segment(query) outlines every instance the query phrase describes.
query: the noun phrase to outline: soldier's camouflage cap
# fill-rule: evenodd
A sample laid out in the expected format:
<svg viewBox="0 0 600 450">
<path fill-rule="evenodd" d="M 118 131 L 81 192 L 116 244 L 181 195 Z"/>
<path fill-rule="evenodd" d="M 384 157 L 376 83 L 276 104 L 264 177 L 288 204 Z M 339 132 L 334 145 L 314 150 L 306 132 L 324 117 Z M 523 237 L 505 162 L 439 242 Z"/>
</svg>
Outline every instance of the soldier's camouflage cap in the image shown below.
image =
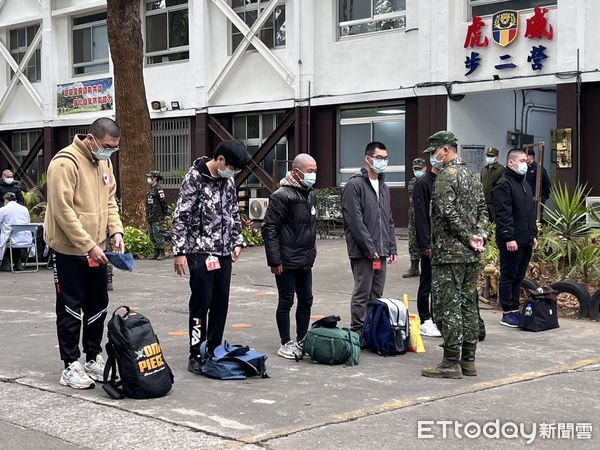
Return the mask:
<svg viewBox="0 0 600 450">
<path fill-rule="evenodd" d="M 426 163 L 424 159 L 422 158 L 415 158 L 412 163 L 412 167 L 415 168 L 424 168 L 426 165 Z"/>
<path fill-rule="evenodd" d="M 13 201 L 16 201 L 16 197 L 15 193 L 11 192 L 7 192 L 3 197 L 5 199 Z"/>
<path fill-rule="evenodd" d="M 499 155 L 499 150 L 495 148 L 492 147 L 488 147 L 486 151 L 486 156 L 489 156 L 494 157 Z"/>
<path fill-rule="evenodd" d="M 151 171 L 145 175 L 148 177 L 155 177 L 160 180 L 161 179 L 163 179 L 163 177 L 160 172 L 161 171 Z"/>
<path fill-rule="evenodd" d="M 428 138 L 427 145 L 428 146 L 424 153 L 434 153 L 435 149 L 443 145 L 447 144 L 456 145 L 457 139 L 455 135 L 449 131 L 443 130 L 435 133 Z"/>
</svg>

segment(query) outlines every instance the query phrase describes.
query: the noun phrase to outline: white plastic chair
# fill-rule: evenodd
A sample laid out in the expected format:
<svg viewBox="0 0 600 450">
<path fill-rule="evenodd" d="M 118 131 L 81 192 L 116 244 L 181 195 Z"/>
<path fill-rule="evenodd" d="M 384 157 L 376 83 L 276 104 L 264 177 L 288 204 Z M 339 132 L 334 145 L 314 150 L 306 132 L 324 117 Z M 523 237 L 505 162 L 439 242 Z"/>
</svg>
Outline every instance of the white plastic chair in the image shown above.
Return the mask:
<svg viewBox="0 0 600 450">
<path fill-rule="evenodd" d="M 32 224 L 15 225 L 11 225 L 11 231 L 7 242 L 6 251 L 8 251 L 10 255 L 10 259 L 11 271 L 14 273 L 26 273 L 37 272 L 39 268 L 39 265 L 37 249 L 37 231 L 38 225 Z M 35 270 L 29 270 L 15 271 L 13 258 L 12 249 L 25 249 L 27 252 L 27 257 L 25 263 L 25 268 L 29 258 L 29 254 L 33 248 L 35 255 Z M 26 232 L 29 232 L 31 235 L 28 239 L 23 237 Z"/>
</svg>

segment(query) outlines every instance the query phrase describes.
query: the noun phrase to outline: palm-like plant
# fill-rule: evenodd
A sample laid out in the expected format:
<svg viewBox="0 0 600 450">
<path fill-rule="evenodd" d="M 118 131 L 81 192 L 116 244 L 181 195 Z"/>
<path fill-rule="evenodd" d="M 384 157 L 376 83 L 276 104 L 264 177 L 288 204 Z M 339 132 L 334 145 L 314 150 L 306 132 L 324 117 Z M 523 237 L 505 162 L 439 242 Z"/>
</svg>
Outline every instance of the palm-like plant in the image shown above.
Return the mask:
<svg viewBox="0 0 600 450">
<path fill-rule="evenodd" d="M 588 210 L 585 205 L 585 198 L 589 193 L 587 186 L 577 186 L 572 194 L 566 185 L 558 184 L 552 188 L 551 197 L 554 204 L 554 210 L 545 206 L 549 230 L 545 237 L 550 241 L 546 244 L 554 250 L 562 249 L 559 261 L 563 277 L 567 277 L 567 269 L 573 266 L 580 251 L 587 241 L 591 228 L 585 221 Z"/>
</svg>

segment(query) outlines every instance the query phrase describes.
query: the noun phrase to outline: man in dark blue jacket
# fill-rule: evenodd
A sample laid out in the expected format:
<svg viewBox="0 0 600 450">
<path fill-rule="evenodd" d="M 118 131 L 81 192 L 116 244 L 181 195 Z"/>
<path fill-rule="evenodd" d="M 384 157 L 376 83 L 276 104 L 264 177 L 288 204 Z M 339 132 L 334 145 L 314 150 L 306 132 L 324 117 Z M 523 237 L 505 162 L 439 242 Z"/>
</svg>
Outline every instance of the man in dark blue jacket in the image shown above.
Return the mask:
<svg viewBox="0 0 600 450">
<path fill-rule="evenodd" d="M 496 240 L 500 255 L 500 265 L 499 298 L 503 311 L 503 316 L 499 324 L 510 327 L 518 327 L 521 317 L 519 306 L 521 282 L 525 276 L 532 253 L 537 245 L 537 234 L 535 204 L 530 186 L 525 180 L 527 169 L 527 155 L 522 150 L 514 149 L 508 153 L 507 168 L 492 191 L 492 198 L 496 215 Z"/>
<path fill-rule="evenodd" d="M 296 156 L 292 164 L 292 169 L 280 183 L 281 187 L 271 195 L 262 228 L 262 233 L 265 244 L 267 262 L 275 276 L 279 298 L 276 314 L 276 320 L 281 341 L 281 345 L 277 353 L 281 357 L 288 359 L 302 358 L 301 343 L 308 330 L 313 299 L 312 288 L 312 268 L 316 255 L 316 212 L 315 195 L 312 188 L 316 180 L 317 166 L 316 162 L 310 155 L 302 153 Z M 290 338 L 290 313 L 295 293 L 298 299 L 296 313 L 296 342 Z"/>
<path fill-rule="evenodd" d="M 393 264 L 397 262 L 397 251 L 394 225 L 390 203 L 390 193 L 383 173 L 386 169 L 389 160 L 387 148 L 380 142 L 371 142 L 365 147 L 365 166 L 348 180 L 342 191 L 342 210 L 347 248 L 355 284 L 351 301 L 351 330 L 361 333 L 369 301 L 383 296 L 386 272 L 386 262 Z"/>
</svg>

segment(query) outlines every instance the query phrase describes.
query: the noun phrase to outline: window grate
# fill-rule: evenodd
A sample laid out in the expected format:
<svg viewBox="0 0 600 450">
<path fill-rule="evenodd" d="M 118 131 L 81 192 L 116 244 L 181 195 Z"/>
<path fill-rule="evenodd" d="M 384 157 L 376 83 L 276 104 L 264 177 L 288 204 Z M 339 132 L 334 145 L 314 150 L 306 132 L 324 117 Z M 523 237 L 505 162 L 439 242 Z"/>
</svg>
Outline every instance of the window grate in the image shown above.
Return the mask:
<svg viewBox="0 0 600 450">
<path fill-rule="evenodd" d="M 175 188 L 179 187 L 187 170 L 191 164 L 191 122 L 189 118 L 176 118 L 172 119 L 168 119 L 152 120 L 151 126 L 153 141 L 155 170 L 160 171 L 163 177 L 162 186 L 168 188 Z"/>
</svg>

